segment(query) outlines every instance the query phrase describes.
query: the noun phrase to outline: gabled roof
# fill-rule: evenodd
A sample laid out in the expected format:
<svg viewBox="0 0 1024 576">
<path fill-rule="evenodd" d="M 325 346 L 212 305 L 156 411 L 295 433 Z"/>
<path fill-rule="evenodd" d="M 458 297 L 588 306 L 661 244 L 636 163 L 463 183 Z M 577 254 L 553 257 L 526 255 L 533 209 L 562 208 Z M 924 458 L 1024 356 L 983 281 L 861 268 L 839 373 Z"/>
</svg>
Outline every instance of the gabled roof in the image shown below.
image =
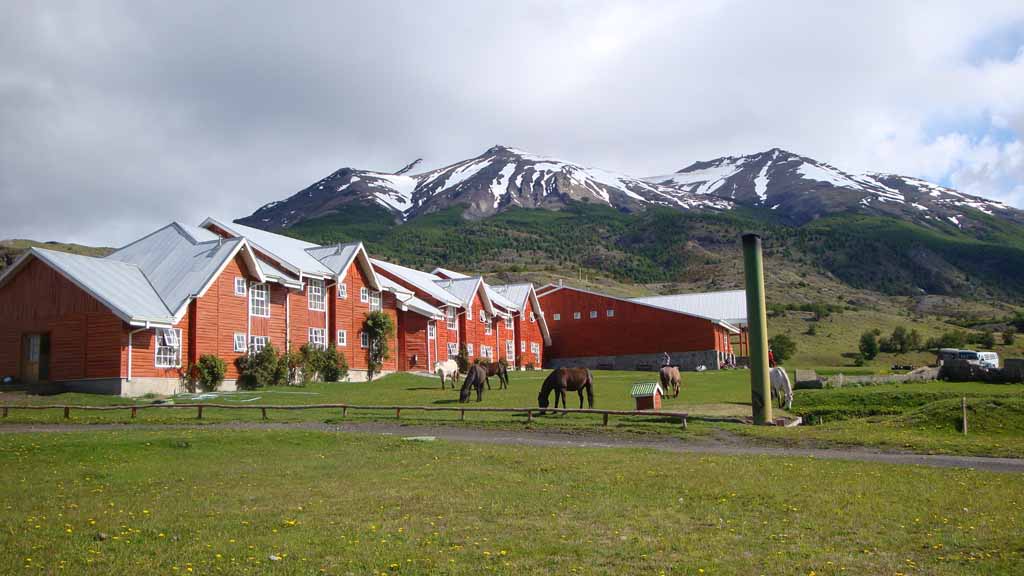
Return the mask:
<svg viewBox="0 0 1024 576">
<path fill-rule="evenodd" d="M 413 292 L 389 278 L 381 274 L 380 279 L 382 289 L 392 292 L 396 294 L 396 299 L 401 310 L 410 310 L 432 319 L 440 319 L 444 318 L 444 313 L 439 309 L 433 306 L 421 299 L 416 297 Z"/>
<path fill-rule="evenodd" d="M 555 292 L 562 290 L 568 290 L 597 296 L 605 298 L 647 307 L 669 312 L 691 316 L 705 320 L 721 326 L 734 333 L 740 333 L 739 329 L 725 320 L 706 316 L 699 314 L 683 311 L 655 304 L 639 301 L 632 299 L 621 298 L 583 289 L 570 286 L 565 284 L 559 285 L 550 284 L 541 288 L 539 298 L 547 297 Z"/>
<path fill-rule="evenodd" d="M 302 282 L 298 280 L 298 278 L 267 260 L 257 256 L 257 263 L 262 273 L 268 281 L 273 282 L 298 290 L 302 290 L 303 286 Z"/>
<path fill-rule="evenodd" d="M 478 292 L 481 296 L 485 312 L 493 314 L 495 310 L 486 289 L 481 289 L 486 286 L 481 277 L 468 277 L 456 279 L 435 279 L 434 283 L 453 295 L 461 302 L 464 307 L 469 307 Z"/>
<path fill-rule="evenodd" d="M 0 276 L 0 287 L 12 279 L 18 271 L 34 259 L 39 259 L 108 308 L 125 322 L 137 326 L 152 325 L 168 327 L 174 324 L 174 316 L 138 266 L 114 260 L 47 250 L 33 247 Z"/>
<path fill-rule="evenodd" d="M 381 289 L 381 283 L 371 263 L 368 255 L 362 243 L 341 244 L 311 248 L 306 249 L 306 252 L 315 258 L 333 272 L 334 276 L 339 279 L 345 276 L 353 262 L 358 262 L 369 280 L 370 287 L 379 290 Z"/>
<path fill-rule="evenodd" d="M 372 266 L 393 275 L 408 283 L 425 294 L 447 305 L 462 306 L 462 302 L 451 293 L 436 284 L 437 277 L 431 274 L 410 268 L 376 259 L 371 259 Z"/>
<path fill-rule="evenodd" d="M 508 301 L 515 305 L 517 310 L 521 310 L 525 308 L 526 302 L 533 288 L 533 284 L 529 283 L 522 283 L 518 284 L 496 285 L 490 287 Z"/>
<path fill-rule="evenodd" d="M 150 284 L 176 319 L 180 319 L 184 314 L 187 304 L 194 298 L 203 294 L 235 255 L 241 252 L 253 274 L 263 280 L 263 274 L 244 237 L 225 239 L 206 231 L 203 235 L 196 227 L 190 227 L 174 222 L 108 255 L 103 259 L 135 265 L 142 271 Z"/>
<path fill-rule="evenodd" d="M 335 274 L 306 250 L 313 248 L 321 248 L 318 245 L 259 229 L 235 223 L 229 224 L 211 217 L 205 220 L 200 226 L 207 229 L 214 225 L 233 237 L 245 237 L 254 248 L 274 260 L 277 265 L 296 275 L 318 278 L 326 278 Z"/>
<path fill-rule="evenodd" d="M 430 273 L 436 276 L 449 279 L 458 279 L 469 278 L 469 275 L 458 272 L 453 271 L 442 267 L 437 267 Z"/>
<path fill-rule="evenodd" d="M 630 299 L 635 302 L 654 305 L 675 310 L 680 312 L 723 320 L 734 325 L 747 325 L 747 307 L 745 290 L 681 294 L 634 298 Z"/>
</svg>

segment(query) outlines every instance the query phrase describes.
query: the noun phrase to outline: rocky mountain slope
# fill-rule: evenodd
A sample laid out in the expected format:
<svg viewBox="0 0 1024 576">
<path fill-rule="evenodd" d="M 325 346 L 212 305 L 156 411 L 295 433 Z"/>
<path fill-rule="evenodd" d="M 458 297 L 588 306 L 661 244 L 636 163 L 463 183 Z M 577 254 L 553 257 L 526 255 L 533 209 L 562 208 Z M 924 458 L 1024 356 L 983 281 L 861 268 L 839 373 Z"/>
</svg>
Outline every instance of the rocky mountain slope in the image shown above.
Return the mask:
<svg viewBox="0 0 1024 576">
<path fill-rule="evenodd" d="M 560 209 L 573 201 L 605 205 L 628 213 L 656 206 L 691 211 L 728 211 L 747 208 L 775 221 L 797 226 L 836 213 L 890 216 L 932 228 L 953 227 L 981 232 L 993 230 L 993 221 L 1024 225 L 1024 213 L 999 202 L 971 196 L 916 178 L 892 174 L 875 173 L 853 174 L 822 162 L 776 148 L 761 153 L 696 162 L 674 173 L 656 177 L 636 178 L 498 145 L 473 158 L 416 175 L 407 175 L 418 161 L 393 174 L 349 168 L 343 168 L 286 199 L 270 203 L 238 222 L 270 230 L 285 228 L 359 206 L 378 206 L 388 211 L 397 222 L 404 222 L 457 205 L 465 205 L 464 217 L 484 218 L 514 207 Z"/>
</svg>

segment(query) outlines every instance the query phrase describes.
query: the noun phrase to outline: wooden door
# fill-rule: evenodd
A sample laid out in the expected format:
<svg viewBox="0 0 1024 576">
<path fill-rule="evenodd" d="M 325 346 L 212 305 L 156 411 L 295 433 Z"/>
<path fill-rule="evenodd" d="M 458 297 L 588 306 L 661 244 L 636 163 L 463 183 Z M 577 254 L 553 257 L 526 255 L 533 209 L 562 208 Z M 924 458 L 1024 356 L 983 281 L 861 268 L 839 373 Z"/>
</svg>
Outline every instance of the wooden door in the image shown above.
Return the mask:
<svg viewBox="0 0 1024 576">
<path fill-rule="evenodd" d="M 22 340 L 22 354 L 20 380 L 24 383 L 36 383 L 49 380 L 49 367 L 50 345 L 48 334 L 24 334 Z"/>
</svg>

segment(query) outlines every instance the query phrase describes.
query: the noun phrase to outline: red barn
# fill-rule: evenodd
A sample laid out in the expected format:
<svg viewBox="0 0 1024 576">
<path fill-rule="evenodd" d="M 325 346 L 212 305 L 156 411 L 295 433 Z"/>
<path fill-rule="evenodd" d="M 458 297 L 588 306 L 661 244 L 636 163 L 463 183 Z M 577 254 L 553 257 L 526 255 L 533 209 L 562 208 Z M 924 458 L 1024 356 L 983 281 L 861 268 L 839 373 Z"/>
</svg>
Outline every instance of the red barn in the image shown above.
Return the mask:
<svg viewBox="0 0 1024 576">
<path fill-rule="evenodd" d="M 585 366 L 593 369 L 654 370 L 661 366 L 666 352 L 670 355 L 672 363 L 687 371 L 702 366 L 708 369 L 718 369 L 722 363 L 733 357 L 731 335 L 740 333 L 738 329 L 724 320 L 701 316 L 638 301 L 619 298 L 568 286 L 549 285 L 538 291 L 538 298 L 547 316 L 550 328 L 551 344 L 547 351 L 547 365 L 551 367 L 570 366 Z"/>
</svg>

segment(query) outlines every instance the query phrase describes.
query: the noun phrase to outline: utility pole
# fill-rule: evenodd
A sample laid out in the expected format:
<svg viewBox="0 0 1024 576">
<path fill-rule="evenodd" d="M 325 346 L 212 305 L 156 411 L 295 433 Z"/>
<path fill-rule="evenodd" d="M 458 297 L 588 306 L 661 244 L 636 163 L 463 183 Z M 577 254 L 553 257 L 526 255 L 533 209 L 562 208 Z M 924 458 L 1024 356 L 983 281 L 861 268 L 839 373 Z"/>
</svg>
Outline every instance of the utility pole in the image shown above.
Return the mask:
<svg viewBox="0 0 1024 576">
<path fill-rule="evenodd" d="M 749 330 L 749 357 L 751 380 L 751 395 L 754 424 L 770 424 L 773 420 L 769 371 L 765 292 L 761 239 L 758 234 L 746 234 L 742 237 L 748 322 Z"/>
</svg>

